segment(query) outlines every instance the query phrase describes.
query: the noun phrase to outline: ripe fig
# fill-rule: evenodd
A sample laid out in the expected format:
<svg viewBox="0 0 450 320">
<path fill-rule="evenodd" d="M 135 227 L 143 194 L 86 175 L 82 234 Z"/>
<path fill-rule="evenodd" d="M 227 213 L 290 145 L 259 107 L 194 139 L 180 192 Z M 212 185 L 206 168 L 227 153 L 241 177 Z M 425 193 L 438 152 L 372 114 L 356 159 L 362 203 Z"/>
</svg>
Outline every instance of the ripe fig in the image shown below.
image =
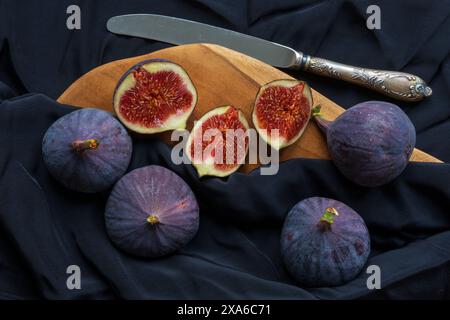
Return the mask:
<svg viewBox="0 0 450 320">
<path fill-rule="evenodd" d="M 208 175 L 222 177 L 227 176 L 236 171 L 245 160 L 248 150 L 249 139 L 248 134 L 248 124 L 243 113 L 238 109 L 232 106 L 223 106 L 214 109 L 203 115 L 195 124 L 187 141 L 187 145 L 186 152 L 187 156 L 197 170 L 199 176 Z"/>
<path fill-rule="evenodd" d="M 252 115 L 253 124 L 261 137 L 266 142 L 273 148 L 277 150 L 289 146 L 298 140 L 304 131 L 310 119 L 313 100 L 310 88 L 306 82 L 289 79 L 272 81 L 261 87 L 256 97 Z"/>
<path fill-rule="evenodd" d="M 368 101 L 356 105 L 350 108 L 333 121 L 328 121 L 322 118 L 320 113 L 315 112 L 315 120 L 326 136 L 328 148 L 332 160 L 339 170 L 350 180 L 362 186 L 373 187 L 384 185 L 400 175 L 405 168 L 414 149 L 416 138 L 415 129 L 409 118 L 400 108 L 393 104 L 380 101 Z"/>
<path fill-rule="evenodd" d="M 287 269 L 299 284 L 308 287 L 334 286 L 341 285 L 355 278 L 362 269 L 366 262 L 370 252 L 370 237 L 366 226 L 362 218 L 352 209 L 341 202 L 332 199 L 317 197 L 312 197 L 299 202 L 291 209 L 286 218 L 283 226 L 281 238 L 281 253 Z"/>
<path fill-rule="evenodd" d="M 85 108 L 73 112 L 62 117 L 53 123 L 47 131 L 43 139 L 42 149 L 44 162 L 51 175 L 66 187 L 79 192 L 92 193 L 102 191 L 108 188 L 118 180 L 125 172 L 130 162 L 132 151 L 132 141 L 125 128 L 110 113 L 97 109 Z"/>
<path fill-rule="evenodd" d="M 187 120 L 195 107 L 197 100 L 197 95 L 196 90 L 191 80 L 186 72 L 181 66 L 166 60 L 153 59 L 144 61 L 137 64 L 128 70 L 119 81 L 114 94 L 113 103 L 116 114 L 123 124 L 131 130 L 140 133 L 148 134 L 166 131 L 176 129 L 185 129 Z"/>
<path fill-rule="evenodd" d="M 199 208 L 195 197 L 189 186 L 175 173 L 161 166 L 152 165 L 133 170 L 120 179 L 114 187 L 108 200 L 105 211 L 105 219 L 107 232 L 111 240 L 121 249 L 132 254 L 144 257 L 158 257 L 172 253 L 187 244 L 196 235 L 199 225 Z"/>
</svg>

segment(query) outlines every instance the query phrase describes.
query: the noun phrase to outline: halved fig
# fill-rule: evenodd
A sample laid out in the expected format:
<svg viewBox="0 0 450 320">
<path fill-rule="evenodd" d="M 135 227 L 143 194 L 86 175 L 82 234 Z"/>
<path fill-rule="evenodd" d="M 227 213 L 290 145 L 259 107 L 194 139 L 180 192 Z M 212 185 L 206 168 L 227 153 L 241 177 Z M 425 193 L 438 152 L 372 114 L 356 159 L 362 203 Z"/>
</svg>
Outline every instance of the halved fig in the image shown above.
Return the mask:
<svg viewBox="0 0 450 320">
<path fill-rule="evenodd" d="M 115 112 L 123 124 L 131 130 L 140 133 L 148 134 L 166 131 L 176 129 L 185 129 L 187 120 L 195 107 L 197 100 L 197 95 L 196 90 L 191 80 L 185 70 L 177 64 L 166 60 L 154 59 L 144 61 L 137 64 L 128 70 L 119 81 L 115 91 L 113 101 Z"/>
<path fill-rule="evenodd" d="M 294 143 L 300 138 L 310 119 L 313 102 L 312 96 L 310 88 L 306 82 L 290 79 L 276 80 L 268 83 L 261 87 L 256 97 L 252 117 L 253 123 L 260 136 L 273 148 L 278 150 Z"/>
<path fill-rule="evenodd" d="M 188 157 L 196 169 L 200 177 L 206 175 L 222 177 L 227 176 L 236 171 L 245 160 L 248 150 L 249 139 L 248 130 L 249 127 L 244 115 L 241 111 L 233 106 L 222 106 L 214 109 L 203 115 L 195 124 L 188 138 L 186 152 Z"/>
</svg>

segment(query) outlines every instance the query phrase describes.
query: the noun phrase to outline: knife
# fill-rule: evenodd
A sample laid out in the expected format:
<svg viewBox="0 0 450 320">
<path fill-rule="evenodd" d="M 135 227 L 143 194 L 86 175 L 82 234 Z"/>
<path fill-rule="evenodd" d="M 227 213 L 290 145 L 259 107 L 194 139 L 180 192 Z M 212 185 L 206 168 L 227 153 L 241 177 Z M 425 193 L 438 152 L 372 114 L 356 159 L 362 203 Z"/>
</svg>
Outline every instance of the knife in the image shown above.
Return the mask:
<svg viewBox="0 0 450 320">
<path fill-rule="evenodd" d="M 196 43 L 209 43 L 221 45 L 250 56 L 276 67 L 299 69 L 316 74 L 346 81 L 371 89 L 393 98 L 404 101 L 418 101 L 432 94 L 432 90 L 420 77 L 407 73 L 383 70 L 378 70 L 352 66 L 308 55 L 283 45 L 248 35 L 217 27 L 193 21 L 173 17 L 151 14 L 129 14 L 110 18 L 107 22 L 107 28 L 110 32 L 121 35 L 132 36 L 155 40 L 177 45 Z"/>
</svg>

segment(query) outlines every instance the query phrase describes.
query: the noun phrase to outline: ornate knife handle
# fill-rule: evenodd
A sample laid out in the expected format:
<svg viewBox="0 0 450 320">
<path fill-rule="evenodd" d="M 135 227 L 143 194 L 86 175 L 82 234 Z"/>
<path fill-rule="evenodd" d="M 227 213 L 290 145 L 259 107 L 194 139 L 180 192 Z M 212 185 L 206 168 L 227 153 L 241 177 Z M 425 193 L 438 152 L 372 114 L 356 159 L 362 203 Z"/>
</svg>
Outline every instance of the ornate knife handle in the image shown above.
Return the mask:
<svg viewBox="0 0 450 320">
<path fill-rule="evenodd" d="M 396 99 L 406 101 L 418 101 L 432 94 L 432 89 L 428 87 L 424 80 L 417 76 L 408 73 L 380 70 L 369 69 L 351 66 L 323 59 L 300 54 L 297 66 L 306 71 L 316 74 L 346 81 L 377 91 L 383 94 Z"/>
</svg>

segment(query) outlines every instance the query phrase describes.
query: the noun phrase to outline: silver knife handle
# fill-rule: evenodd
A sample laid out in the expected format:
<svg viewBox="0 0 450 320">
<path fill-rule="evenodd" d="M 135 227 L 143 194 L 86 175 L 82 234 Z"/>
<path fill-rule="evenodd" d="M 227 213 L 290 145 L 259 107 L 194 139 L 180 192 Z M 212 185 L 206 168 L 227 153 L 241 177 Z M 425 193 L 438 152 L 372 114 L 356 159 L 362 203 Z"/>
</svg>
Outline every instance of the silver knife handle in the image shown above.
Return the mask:
<svg viewBox="0 0 450 320">
<path fill-rule="evenodd" d="M 312 56 L 299 54 L 299 58 L 297 66 L 306 71 L 316 74 L 346 81 L 377 91 L 385 95 L 399 100 L 408 101 L 418 101 L 432 94 L 432 89 L 428 87 L 424 80 L 417 76 L 408 73 L 380 70 L 370 69 L 351 66 Z"/>
</svg>

